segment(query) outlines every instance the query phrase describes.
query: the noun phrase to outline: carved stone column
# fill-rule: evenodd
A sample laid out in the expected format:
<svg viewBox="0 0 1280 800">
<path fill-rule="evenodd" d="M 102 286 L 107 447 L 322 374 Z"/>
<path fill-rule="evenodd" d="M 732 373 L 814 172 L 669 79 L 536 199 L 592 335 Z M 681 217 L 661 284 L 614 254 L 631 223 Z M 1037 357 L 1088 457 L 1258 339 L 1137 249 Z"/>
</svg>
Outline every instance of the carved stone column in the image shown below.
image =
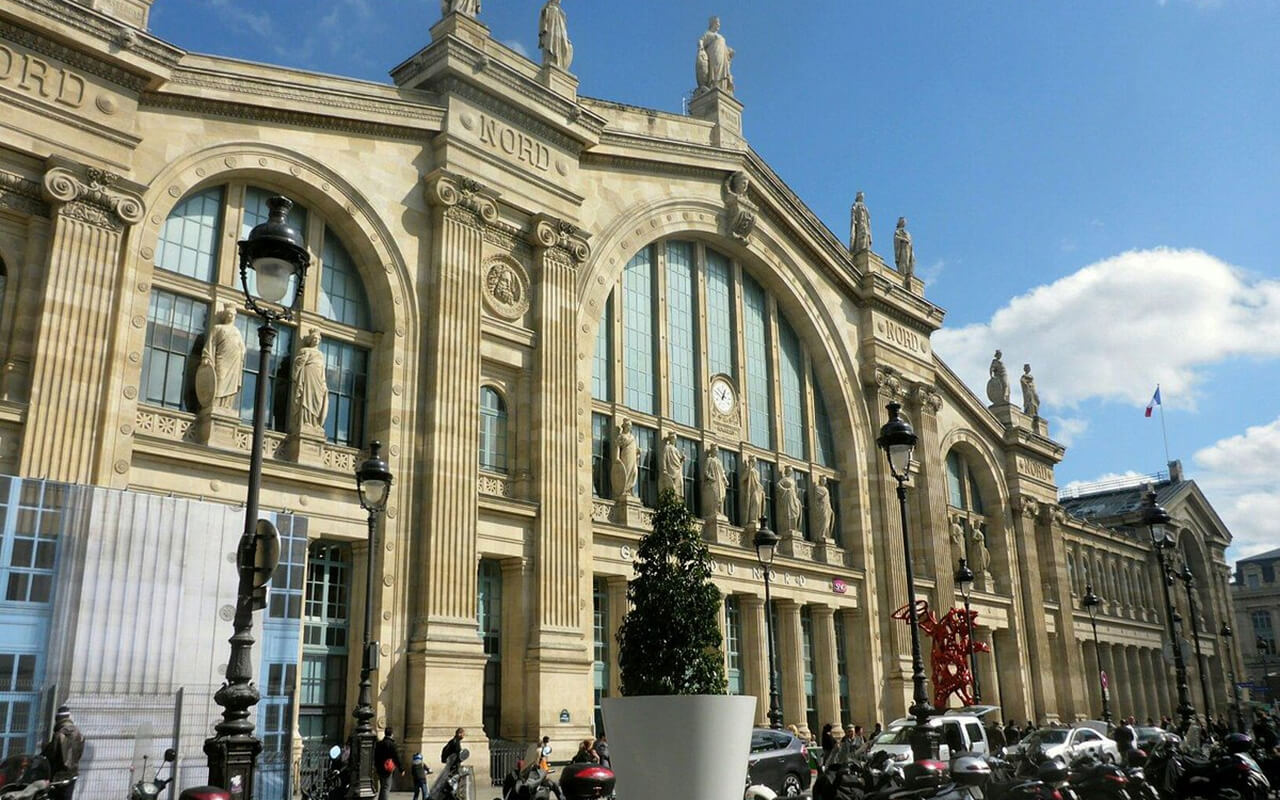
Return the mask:
<svg viewBox="0 0 1280 800">
<path fill-rule="evenodd" d="M 908 394 L 908 412 L 913 417 L 921 445 L 916 448 L 916 457 L 921 460 L 920 469 L 914 478 L 915 512 L 911 517 L 912 538 L 913 556 L 935 580 L 935 596 L 939 617 L 956 605 L 954 576 L 959 564 L 953 560 L 948 540 L 947 492 L 944 456 L 933 443 L 939 442 L 937 415 L 943 404 L 941 395 L 931 384 L 915 383 Z"/>
<path fill-rule="evenodd" d="M 1022 601 L 1020 611 L 1016 608 L 1011 616 L 1015 625 L 1024 628 L 1018 635 L 1026 644 L 1025 650 L 1018 652 L 1025 673 L 1029 678 L 1032 710 L 1044 718 L 1052 720 L 1058 718 L 1058 706 L 1052 670 L 1039 669 L 1034 666 L 1053 663 L 1044 618 L 1044 591 L 1038 540 L 1037 523 L 1040 511 L 1040 504 L 1030 496 L 1022 495 L 1012 499 L 1018 562 L 1018 575 L 1016 581 L 1019 586 Z"/>
<path fill-rule="evenodd" d="M 767 645 L 763 598 L 758 595 L 738 595 L 742 622 L 743 685 L 745 693 L 757 697 L 755 725 L 768 725 L 769 697 Z"/>
<path fill-rule="evenodd" d="M 807 720 L 805 701 L 800 604 L 791 600 L 774 598 L 773 602 L 777 610 L 777 624 L 775 631 L 778 666 L 778 681 L 784 724 L 796 724 L 799 729 L 805 729 Z"/>
<path fill-rule="evenodd" d="M 617 633 L 621 626 L 627 609 L 627 578 L 620 576 L 609 576 L 606 580 L 607 585 L 608 609 L 607 636 L 610 643 L 611 653 L 608 665 L 610 696 L 619 696 L 621 683 L 617 653 Z"/>
<path fill-rule="evenodd" d="M 578 467 L 576 429 L 589 430 L 585 416 L 579 426 L 574 404 L 566 399 L 577 397 L 576 374 L 577 269 L 590 255 L 585 239 L 571 224 L 542 215 L 535 217 L 526 238 L 534 248 L 534 327 L 538 334 L 534 370 L 531 429 L 533 441 L 532 481 L 539 508 L 534 530 L 536 619 L 525 655 L 527 693 L 524 702 L 529 713 L 544 727 L 558 726 L 562 735 L 570 735 L 558 721 L 559 708 L 565 707 L 566 687 L 578 683 L 589 687 L 592 653 L 580 634 L 586 604 L 580 566 L 588 537 L 578 525 L 577 477 L 585 470 Z M 586 722 L 590 715 L 572 714 L 573 720 Z M 586 737 L 594 732 L 588 727 L 573 734 Z M 497 262 L 490 269 L 506 269 Z M 591 696 L 577 692 L 584 702 Z"/>
<path fill-rule="evenodd" d="M 834 618 L 834 609 L 827 606 L 815 605 L 810 607 L 813 630 L 813 649 L 816 675 L 817 705 L 820 722 L 840 722 L 840 706 Z"/>
<path fill-rule="evenodd" d="M 481 730 L 484 656 L 476 628 L 478 438 L 483 227 L 498 221 L 494 195 L 473 181 L 439 170 L 426 177 L 426 199 L 433 206 L 428 272 L 435 278 L 424 309 L 426 341 L 422 349 L 423 396 L 431 399 L 426 405 L 424 461 L 433 467 L 423 472 L 421 514 L 422 560 L 417 566 L 423 575 L 415 601 L 415 618 L 408 649 L 409 677 L 406 741 L 447 740 L 456 726 Z"/>
<path fill-rule="evenodd" d="M 1066 515 L 1061 506 L 1045 504 L 1042 511 L 1047 529 L 1045 556 L 1049 559 L 1046 579 L 1055 586 L 1060 605 L 1057 623 L 1058 635 L 1052 648 L 1058 700 L 1059 712 L 1065 720 L 1075 719 L 1086 712 L 1087 698 L 1081 681 L 1087 667 L 1080 660 L 1074 614 L 1074 599 L 1067 566 L 1067 551 L 1064 534 Z"/>
<path fill-rule="evenodd" d="M 100 425 L 106 413 L 119 402 L 118 391 L 131 400 L 137 396 L 138 386 L 124 384 L 120 374 L 128 362 L 116 350 L 113 316 L 119 305 L 122 241 L 129 228 L 145 216 L 139 188 L 117 175 L 56 157 L 49 160 L 42 187 L 54 217 L 42 291 L 39 328 L 35 335 L 29 406 L 19 464 L 21 475 L 87 484 L 103 483 L 110 468 Z M 146 316 L 138 316 L 131 323 L 145 328 Z M 128 461 L 120 461 L 123 471 L 128 472 Z"/>
</svg>

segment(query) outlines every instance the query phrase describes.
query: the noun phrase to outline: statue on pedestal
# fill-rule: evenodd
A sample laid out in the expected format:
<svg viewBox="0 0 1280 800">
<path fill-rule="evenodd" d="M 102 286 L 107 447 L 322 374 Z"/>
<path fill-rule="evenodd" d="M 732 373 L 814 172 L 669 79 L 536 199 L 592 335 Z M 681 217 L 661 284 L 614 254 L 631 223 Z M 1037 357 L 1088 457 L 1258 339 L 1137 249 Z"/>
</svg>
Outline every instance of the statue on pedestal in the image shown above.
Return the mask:
<svg viewBox="0 0 1280 800">
<path fill-rule="evenodd" d="M 858 190 L 854 203 L 851 208 L 850 252 L 855 255 L 870 251 L 872 240 L 869 212 L 864 202 L 864 193 Z"/>
<path fill-rule="evenodd" d="M 814 532 L 815 538 L 820 541 L 832 539 L 834 520 L 834 510 L 831 502 L 830 491 L 827 487 L 827 476 L 819 476 L 814 488 L 814 503 L 816 518 L 816 528 Z"/>
<path fill-rule="evenodd" d="M 547 0 L 541 11 L 539 23 L 539 47 L 542 53 L 542 63 L 568 71 L 573 58 L 573 46 L 567 34 L 567 19 L 559 0 Z"/>
<path fill-rule="evenodd" d="M 319 346 L 320 334 L 314 328 L 309 330 L 294 358 L 292 366 L 293 402 L 292 407 L 297 425 L 296 431 L 323 435 L 323 429 L 327 416 L 329 400 L 325 357 Z"/>
<path fill-rule="evenodd" d="M 974 524 L 971 539 L 974 546 L 972 549 L 973 556 L 972 560 L 979 569 L 981 573 L 988 573 L 990 568 L 990 552 L 985 543 L 985 534 L 980 526 Z"/>
<path fill-rule="evenodd" d="M 658 486 L 659 494 L 668 489 L 674 491 L 678 498 L 684 499 L 684 477 L 683 470 L 684 456 L 676 444 L 676 434 L 672 432 L 665 437 L 661 460 L 661 468 L 659 473 Z"/>
<path fill-rule="evenodd" d="M 950 526 L 950 537 L 953 560 L 966 556 L 965 537 L 963 524 L 959 518 L 952 518 Z"/>
<path fill-rule="evenodd" d="M 196 380 L 197 397 L 202 407 L 225 410 L 235 410 L 242 382 L 245 351 L 245 343 L 235 324 L 236 308 L 230 304 L 225 304 L 215 317 L 215 325 L 210 329 L 202 352 Z"/>
<path fill-rule="evenodd" d="M 764 489 L 757 468 L 757 458 L 753 455 L 748 455 L 745 468 L 742 477 L 742 495 L 744 499 L 744 520 L 746 527 L 752 529 L 756 528 L 763 513 Z"/>
<path fill-rule="evenodd" d="M 718 454 L 718 446 L 710 443 L 704 455 L 702 471 L 702 485 L 701 502 L 702 516 L 707 519 L 715 519 L 721 515 L 727 489 L 728 479 L 723 465 Z"/>
<path fill-rule="evenodd" d="M 894 243 L 895 263 L 899 272 L 906 278 L 912 277 L 914 273 L 915 259 L 911 235 L 907 230 L 905 217 L 900 217 L 897 223 L 897 227 L 894 236 Z"/>
<path fill-rule="evenodd" d="M 1023 409 L 1026 414 L 1033 417 L 1038 417 L 1039 399 L 1038 394 L 1031 371 L 1030 364 L 1024 364 L 1024 373 L 1020 379 L 1023 401 Z"/>
<path fill-rule="evenodd" d="M 732 95 L 734 90 L 734 82 L 729 68 L 735 51 L 728 46 L 723 35 L 719 33 L 720 21 L 718 17 L 710 17 L 709 27 L 699 40 L 696 64 L 697 93 L 713 89 L 720 89 Z"/>
<path fill-rule="evenodd" d="M 458 13 L 468 17 L 475 18 L 481 9 L 480 0 L 441 0 L 442 16 L 446 16 L 451 13 Z"/>
<path fill-rule="evenodd" d="M 790 466 L 783 466 L 782 478 L 777 482 L 776 489 L 777 499 L 780 512 L 780 536 L 792 535 L 800 532 L 803 509 L 803 503 Z"/>
<path fill-rule="evenodd" d="M 633 497 L 638 473 L 637 446 L 636 438 L 631 432 L 631 420 L 624 420 L 615 430 L 613 458 L 611 466 L 611 480 L 615 498 L 620 500 L 629 497 Z"/>
<path fill-rule="evenodd" d="M 989 368 L 990 377 L 986 387 L 989 400 L 992 404 L 1009 403 L 1010 388 L 1006 369 L 1002 361 L 1002 351 L 996 350 Z"/>
</svg>

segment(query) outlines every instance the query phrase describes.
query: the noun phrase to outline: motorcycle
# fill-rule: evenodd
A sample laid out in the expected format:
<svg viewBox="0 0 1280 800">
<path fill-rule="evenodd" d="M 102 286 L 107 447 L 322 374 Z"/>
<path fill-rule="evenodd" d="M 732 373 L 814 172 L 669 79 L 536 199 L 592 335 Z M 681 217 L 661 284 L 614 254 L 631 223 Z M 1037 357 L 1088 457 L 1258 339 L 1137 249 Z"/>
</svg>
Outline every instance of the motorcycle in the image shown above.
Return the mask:
<svg viewBox="0 0 1280 800">
<path fill-rule="evenodd" d="M 161 764 L 157 766 L 154 774 L 151 780 L 147 780 L 146 774 L 147 768 L 147 757 L 143 756 L 143 763 L 139 780 L 133 784 L 130 793 L 130 800 L 156 800 L 160 794 L 174 779 L 173 765 L 176 759 L 176 749 L 168 748 L 164 752 Z M 170 767 L 169 777 L 160 779 L 160 772 L 167 763 Z"/>
<path fill-rule="evenodd" d="M 469 750 L 463 749 L 457 753 L 450 755 L 445 765 L 428 793 L 428 800 L 461 800 L 462 796 L 461 786 L 463 777 L 462 770 L 462 764 L 469 756 Z"/>
<path fill-rule="evenodd" d="M 526 766 L 514 793 L 515 800 L 549 800 L 554 797 L 558 800 L 565 800 L 563 792 L 558 783 L 551 778 L 549 772 L 541 768 L 536 761 Z"/>
<path fill-rule="evenodd" d="M 348 761 L 344 749 L 338 745 L 333 745 L 328 752 L 329 761 L 326 768 L 318 780 L 307 786 L 303 786 L 301 792 L 303 800 L 341 800 L 347 796 L 349 780 L 349 770 Z"/>
<path fill-rule="evenodd" d="M 1123 767 L 1100 760 L 1090 752 L 1077 757 L 1070 766 L 1068 784 L 1078 797 L 1101 800 L 1131 800 L 1129 789 L 1129 779 Z"/>
<path fill-rule="evenodd" d="M 562 769 L 559 782 L 567 800 L 605 800 L 612 797 L 616 780 L 612 769 L 594 763 L 571 763 Z"/>
<path fill-rule="evenodd" d="M 1252 744 L 1251 739 L 1243 734 L 1231 734 L 1219 745 L 1214 747 L 1206 759 L 1180 752 L 1172 742 L 1165 740 L 1157 742 L 1153 747 L 1147 763 L 1146 772 L 1162 798 L 1185 800 L 1264 800 L 1270 795 L 1271 785 L 1256 762 L 1248 754 Z"/>
<path fill-rule="evenodd" d="M 988 800 L 1063 800 L 1061 793 L 1051 784 L 1039 779 L 1018 777 L 1015 764 L 1002 758 L 992 756 L 986 759 L 991 771 L 991 777 L 982 789 L 984 797 Z"/>
<path fill-rule="evenodd" d="M 1131 800 L 1160 800 L 1159 794 L 1147 779 L 1144 766 L 1147 758 L 1146 752 L 1140 749 L 1134 749 L 1128 754 L 1127 763 L 1123 770 L 1129 781 L 1127 790 Z"/>
<path fill-rule="evenodd" d="M 0 800 L 46 800 L 66 787 L 75 785 L 76 780 L 75 776 L 54 780 L 50 777 L 52 773 L 48 760 L 41 755 L 21 755 L 16 761 L 6 760 L 4 769 L 6 784 L 0 787 Z"/>
</svg>

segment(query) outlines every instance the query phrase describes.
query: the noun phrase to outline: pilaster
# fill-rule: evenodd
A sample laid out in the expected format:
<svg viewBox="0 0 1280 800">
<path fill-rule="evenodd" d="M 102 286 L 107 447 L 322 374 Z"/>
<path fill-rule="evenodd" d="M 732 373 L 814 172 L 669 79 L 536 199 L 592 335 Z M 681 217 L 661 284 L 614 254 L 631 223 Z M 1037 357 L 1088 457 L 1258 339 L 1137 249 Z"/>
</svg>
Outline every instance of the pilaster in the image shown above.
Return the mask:
<svg viewBox="0 0 1280 800">
<path fill-rule="evenodd" d="M 1034 665 L 1053 663 L 1046 630 L 1043 624 L 1045 601 L 1038 541 L 1037 519 L 1040 513 L 1040 503 L 1024 494 L 1012 499 L 1017 555 L 1017 583 L 1022 602 L 1020 612 L 1015 608 L 1012 616 L 1014 624 L 1021 629 L 1020 637 L 1026 644 L 1026 649 L 1018 654 L 1029 677 L 1032 710 L 1043 719 L 1056 720 L 1059 712 L 1052 670 L 1037 669 Z"/>
<path fill-rule="evenodd" d="M 813 630 L 813 653 L 816 674 L 817 706 L 820 720 L 841 722 L 838 688 L 838 668 L 837 664 L 834 617 L 834 609 L 827 606 L 814 605 L 810 607 Z"/>
<path fill-rule="evenodd" d="M 940 440 L 937 417 L 943 403 L 941 394 L 930 384 L 914 383 L 907 394 L 907 410 L 914 419 L 921 445 L 916 448 L 917 457 L 921 459 L 920 469 L 915 476 L 913 514 L 911 519 L 913 556 L 917 564 L 923 565 L 935 581 L 935 601 L 939 617 L 956 605 L 954 575 L 960 564 L 951 560 L 951 549 L 948 545 L 948 529 L 946 474 L 943 456 L 936 445 Z"/>
<path fill-rule="evenodd" d="M 738 595 L 743 629 L 743 652 L 744 692 L 757 697 L 756 712 L 756 725 L 767 725 L 769 707 L 768 648 L 763 599 L 756 595 Z"/>
<path fill-rule="evenodd" d="M 778 680 L 782 703 L 784 724 L 794 724 L 802 730 L 807 730 L 807 717 L 805 712 L 804 667 L 802 660 L 802 635 L 799 603 L 785 599 L 773 599 L 777 612 L 777 627 L 775 631 L 779 674 Z"/>
<path fill-rule="evenodd" d="M 1058 710 L 1064 720 L 1079 718 L 1086 710 L 1087 704 L 1081 681 L 1087 670 L 1080 658 L 1074 614 L 1075 607 L 1074 588 L 1069 579 L 1064 528 L 1066 515 L 1061 506 L 1045 504 L 1042 511 L 1048 534 L 1043 540 L 1047 545 L 1048 562 L 1042 570 L 1048 583 L 1055 585 L 1059 608 L 1057 623 L 1057 637 L 1052 648 L 1053 663 L 1061 667 L 1053 671 L 1057 677 Z"/>
<path fill-rule="evenodd" d="M 620 629 L 627 609 L 627 578 L 620 576 L 610 576 L 606 579 L 608 602 L 608 625 L 607 629 L 610 645 L 614 649 L 608 665 L 610 693 L 614 695 L 618 694 L 621 680 L 616 652 L 617 633 Z"/>
<path fill-rule="evenodd" d="M 122 241 L 131 226 L 143 220 L 144 208 L 139 188 L 115 174 L 55 157 L 48 160 L 42 188 L 52 210 L 53 223 L 41 299 L 40 326 L 35 335 L 29 407 L 19 465 L 21 475 L 86 484 L 102 483 L 110 448 L 104 448 L 101 422 L 118 401 L 110 387 L 120 387 L 124 398 L 135 399 L 139 388 L 122 380 L 126 360 L 117 351 L 113 321 L 119 305 Z M 145 317 L 136 317 L 133 325 L 146 325 Z"/>
</svg>

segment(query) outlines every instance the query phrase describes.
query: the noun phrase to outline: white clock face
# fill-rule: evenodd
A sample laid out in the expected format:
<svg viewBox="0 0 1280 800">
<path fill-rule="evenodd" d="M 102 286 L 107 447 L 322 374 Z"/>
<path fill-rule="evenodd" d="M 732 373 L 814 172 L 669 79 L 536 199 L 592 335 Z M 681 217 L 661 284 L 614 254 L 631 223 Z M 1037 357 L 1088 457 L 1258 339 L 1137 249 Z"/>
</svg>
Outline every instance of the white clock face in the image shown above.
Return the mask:
<svg viewBox="0 0 1280 800">
<path fill-rule="evenodd" d="M 735 401 L 734 390 L 728 381 L 720 378 L 713 381 L 711 388 L 712 401 L 716 409 L 723 414 L 727 414 L 731 412 L 734 407 Z"/>
</svg>

